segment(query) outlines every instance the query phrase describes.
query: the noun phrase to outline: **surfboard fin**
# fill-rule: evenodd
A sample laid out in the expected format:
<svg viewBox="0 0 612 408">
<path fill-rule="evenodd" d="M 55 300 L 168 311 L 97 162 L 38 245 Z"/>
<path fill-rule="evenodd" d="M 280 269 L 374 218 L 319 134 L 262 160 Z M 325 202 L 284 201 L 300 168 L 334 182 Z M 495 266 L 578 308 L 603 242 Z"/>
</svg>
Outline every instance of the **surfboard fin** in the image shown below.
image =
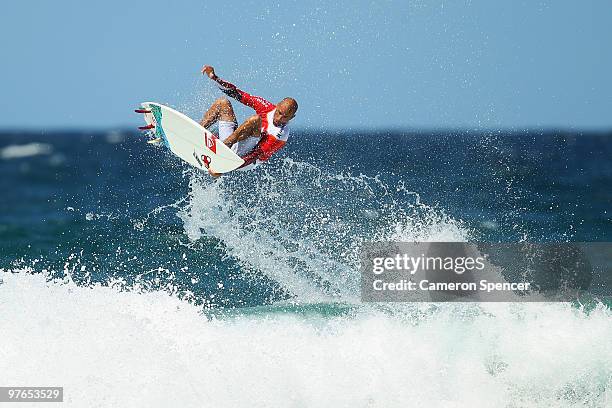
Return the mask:
<svg viewBox="0 0 612 408">
<path fill-rule="evenodd" d="M 155 128 L 155 125 L 153 124 L 149 124 L 149 125 L 138 127 L 139 130 L 149 130 Z"/>
<path fill-rule="evenodd" d="M 160 138 L 157 138 L 149 140 L 146 142 L 149 144 L 158 144 L 162 142 L 163 140 Z"/>
<path fill-rule="evenodd" d="M 135 109 L 135 112 L 138 113 L 144 114 L 149 113 L 151 113 L 151 110 L 143 109 Z"/>
</svg>

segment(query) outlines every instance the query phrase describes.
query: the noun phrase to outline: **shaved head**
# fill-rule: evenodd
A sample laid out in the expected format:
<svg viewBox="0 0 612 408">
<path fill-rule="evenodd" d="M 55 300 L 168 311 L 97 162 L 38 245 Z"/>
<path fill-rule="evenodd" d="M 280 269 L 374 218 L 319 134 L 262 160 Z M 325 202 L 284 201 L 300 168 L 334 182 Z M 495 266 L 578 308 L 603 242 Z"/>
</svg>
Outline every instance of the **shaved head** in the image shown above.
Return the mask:
<svg viewBox="0 0 612 408">
<path fill-rule="evenodd" d="M 293 115 L 297 112 L 298 108 L 298 104 L 296 100 L 295 99 L 290 97 L 286 97 L 278 104 L 283 104 L 286 109 Z"/>
<path fill-rule="evenodd" d="M 289 97 L 285 98 L 277 104 L 274 115 L 273 122 L 276 126 L 283 126 L 287 124 L 291 119 L 293 119 L 298 108 L 297 101 L 292 98 Z"/>
</svg>

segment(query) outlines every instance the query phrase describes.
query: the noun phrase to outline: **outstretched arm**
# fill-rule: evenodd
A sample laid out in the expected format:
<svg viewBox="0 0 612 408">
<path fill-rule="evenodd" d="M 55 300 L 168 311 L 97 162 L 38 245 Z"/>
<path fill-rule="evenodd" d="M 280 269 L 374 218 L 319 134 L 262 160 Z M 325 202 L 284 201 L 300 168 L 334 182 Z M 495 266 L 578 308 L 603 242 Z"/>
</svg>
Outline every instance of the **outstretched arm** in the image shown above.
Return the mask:
<svg viewBox="0 0 612 408">
<path fill-rule="evenodd" d="M 267 110 L 273 107 L 273 104 L 261 97 L 251 95 L 241 90 L 231 83 L 223 80 L 216 75 L 213 66 L 205 65 L 202 70 L 202 74 L 206 75 L 211 79 L 216 82 L 218 86 L 225 94 L 254 109 L 259 113 Z"/>
</svg>

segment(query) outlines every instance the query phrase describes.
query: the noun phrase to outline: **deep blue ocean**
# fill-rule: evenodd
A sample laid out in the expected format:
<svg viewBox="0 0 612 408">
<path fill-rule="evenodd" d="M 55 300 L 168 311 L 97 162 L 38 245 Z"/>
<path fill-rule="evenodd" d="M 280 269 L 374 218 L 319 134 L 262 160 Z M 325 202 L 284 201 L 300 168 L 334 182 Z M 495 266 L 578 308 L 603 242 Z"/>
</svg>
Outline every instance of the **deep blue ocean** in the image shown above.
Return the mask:
<svg viewBox="0 0 612 408">
<path fill-rule="evenodd" d="M 612 406 L 612 315 L 608 302 L 516 304 L 407 304 L 390 307 L 364 306 L 359 301 L 359 248 L 366 241 L 612 242 L 612 133 L 571 131 L 294 131 L 287 147 L 255 171 L 231 173 L 216 180 L 185 165 L 165 149 L 148 145 L 140 132 L 108 131 L 0 132 L 0 334 L 0 373 L 10 372 L 10 383 L 65 385 L 69 406 L 94 406 L 104 396 L 104 406 L 166 406 L 177 401 L 183 406 L 489 406 L 493 407 Z"/>
</svg>

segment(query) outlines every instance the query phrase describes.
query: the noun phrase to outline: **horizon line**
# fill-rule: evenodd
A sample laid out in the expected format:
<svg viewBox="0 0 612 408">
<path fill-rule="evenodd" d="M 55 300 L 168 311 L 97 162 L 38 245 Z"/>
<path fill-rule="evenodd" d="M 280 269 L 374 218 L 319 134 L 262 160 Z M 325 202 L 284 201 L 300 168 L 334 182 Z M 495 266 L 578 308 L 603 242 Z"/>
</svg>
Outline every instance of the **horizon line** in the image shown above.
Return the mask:
<svg viewBox="0 0 612 408">
<path fill-rule="evenodd" d="M 429 132 L 479 132 L 477 133 L 489 132 L 510 133 L 532 132 L 552 133 L 550 132 L 569 133 L 593 133 L 612 134 L 612 126 L 606 127 L 544 126 L 489 127 L 449 126 L 397 126 L 375 127 L 327 127 L 319 126 L 315 127 L 297 126 L 291 129 L 293 132 L 318 133 L 364 132 L 387 132 L 391 133 L 406 132 L 422 133 Z M 139 133 L 137 126 L 81 127 L 68 126 L 64 127 L 60 126 L 55 126 L 51 127 L 25 127 L 21 128 L 15 127 L 0 128 L 0 134 L 13 133 L 51 133 L 55 134 L 64 132 L 69 133 L 83 132 L 98 133 L 109 133 L 113 132 L 128 133 Z"/>
</svg>

